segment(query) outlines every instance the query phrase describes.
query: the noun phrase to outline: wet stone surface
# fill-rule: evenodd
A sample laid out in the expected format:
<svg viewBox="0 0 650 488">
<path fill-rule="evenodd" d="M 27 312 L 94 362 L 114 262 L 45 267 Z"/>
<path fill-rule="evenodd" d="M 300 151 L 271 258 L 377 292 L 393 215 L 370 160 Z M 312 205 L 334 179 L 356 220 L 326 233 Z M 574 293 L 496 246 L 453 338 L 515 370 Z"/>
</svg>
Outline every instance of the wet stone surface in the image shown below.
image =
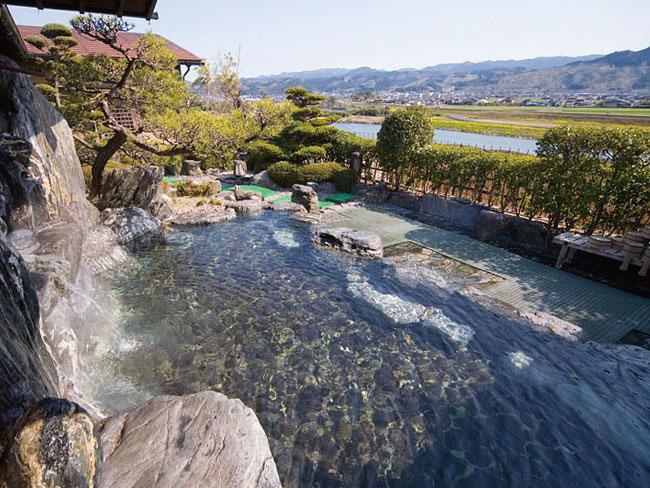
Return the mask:
<svg viewBox="0 0 650 488">
<path fill-rule="evenodd" d="M 154 394 L 187 394 L 210 389 L 238 398 L 255 410 L 268 436 L 283 486 L 478 486 L 646 486 L 648 469 L 650 389 L 648 360 L 624 363 L 616 351 L 589 344 L 578 344 L 537 330 L 455 292 L 453 273 L 445 286 L 426 285 L 411 272 L 402 273 L 389 262 L 364 260 L 311 245 L 311 228 L 280 213 L 269 212 L 216 226 L 175 230 L 163 240 L 140 241 L 131 248 L 136 265 L 121 269 L 110 280 L 115 296 L 123 345 L 105 353 L 96 373 L 132 387 L 132 393 L 96 391 L 95 400 L 111 412 L 124 409 Z"/>
</svg>

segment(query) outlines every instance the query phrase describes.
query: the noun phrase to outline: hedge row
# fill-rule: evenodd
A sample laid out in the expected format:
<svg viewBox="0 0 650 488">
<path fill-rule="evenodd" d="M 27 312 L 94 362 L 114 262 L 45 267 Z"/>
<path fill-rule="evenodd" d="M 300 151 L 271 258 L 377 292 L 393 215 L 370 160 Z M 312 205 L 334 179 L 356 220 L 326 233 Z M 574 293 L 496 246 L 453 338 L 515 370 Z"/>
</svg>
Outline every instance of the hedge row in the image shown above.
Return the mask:
<svg viewBox="0 0 650 488">
<path fill-rule="evenodd" d="M 578 228 L 588 233 L 598 230 L 621 231 L 637 228 L 647 221 L 650 210 L 650 131 L 639 129 L 588 128 L 572 126 L 562 126 L 549 130 L 539 141 L 538 156 L 531 156 L 461 147 L 434 144 L 416 152 L 396 169 L 400 184 L 415 189 L 438 192 L 447 196 L 463 196 L 501 210 L 532 218 L 541 216 L 547 219 L 550 230 Z"/>
</svg>

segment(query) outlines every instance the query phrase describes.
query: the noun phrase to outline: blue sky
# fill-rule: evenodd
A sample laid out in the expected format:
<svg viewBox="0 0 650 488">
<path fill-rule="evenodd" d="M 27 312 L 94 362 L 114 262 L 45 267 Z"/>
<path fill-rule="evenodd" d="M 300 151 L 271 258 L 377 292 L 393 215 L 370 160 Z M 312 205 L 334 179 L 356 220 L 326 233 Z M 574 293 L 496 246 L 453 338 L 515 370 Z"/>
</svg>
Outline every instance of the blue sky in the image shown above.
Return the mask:
<svg viewBox="0 0 650 488">
<path fill-rule="evenodd" d="M 458 0 L 454 1 L 416 0 L 159 0 L 157 9 L 161 20 L 150 22 L 136 21 L 138 31 L 151 30 L 168 38 L 209 60 L 224 52 L 241 52 L 242 74 L 246 76 L 329 67 L 350 67 L 369 66 L 382 69 L 429 66 L 433 64 L 494 59 L 517 59 L 540 56 L 603 53 L 627 49 L 638 50 L 650 46 L 650 0 Z M 16 23 L 38 25 L 53 21 L 68 21 L 70 13 L 11 7 Z"/>
</svg>

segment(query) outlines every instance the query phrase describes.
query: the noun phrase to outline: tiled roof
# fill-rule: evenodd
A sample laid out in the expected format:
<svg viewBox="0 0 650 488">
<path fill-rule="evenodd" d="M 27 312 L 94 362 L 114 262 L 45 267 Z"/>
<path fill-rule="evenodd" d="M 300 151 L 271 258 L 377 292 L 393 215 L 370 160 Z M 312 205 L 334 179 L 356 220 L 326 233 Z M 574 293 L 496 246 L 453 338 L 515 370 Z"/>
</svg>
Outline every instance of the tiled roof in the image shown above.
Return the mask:
<svg viewBox="0 0 650 488">
<path fill-rule="evenodd" d="M 82 56 L 93 55 L 105 55 L 114 58 L 120 58 L 122 54 L 105 44 L 73 30 L 73 35 L 78 45 L 71 49 L 77 54 Z M 172 42 L 160 36 L 166 43 L 166 47 L 178 60 L 180 64 L 184 64 L 197 65 L 203 62 L 201 58 Z M 44 53 L 24 40 L 28 37 L 40 34 L 41 26 L 18 26 L 18 30 L 26 46 L 27 51 L 31 54 L 36 55 L 41 55 Z M 118 34 L 118 42 L 121 47 L 128 49 L 132 48 L 144 34 L 140 33 L 127 32 Z"/>
<path fill-rule="evenodd" d="M 55 9 L 75 11 L 86 13 L 94 13 L 133 17 L 143 17 L 147 19 L 157 19 L 159 15 L 154 11 L 158 0 L 122 0 L 118 2 L 114 0 L 2 0 L 5 4 L 28 7 L 35 7 L 41 9 Z"/>
</svg>

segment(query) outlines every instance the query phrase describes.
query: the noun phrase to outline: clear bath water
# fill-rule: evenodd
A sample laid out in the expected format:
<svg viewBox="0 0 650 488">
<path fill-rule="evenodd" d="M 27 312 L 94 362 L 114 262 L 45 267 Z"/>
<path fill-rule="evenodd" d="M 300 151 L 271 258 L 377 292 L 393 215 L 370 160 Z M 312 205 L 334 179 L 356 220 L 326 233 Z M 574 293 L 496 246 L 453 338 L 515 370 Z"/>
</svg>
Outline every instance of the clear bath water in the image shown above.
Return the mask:
<svg viewBox="0 0 650 488">
<path fill-rule="evenodd" d="M 105 380 L 96 383 L 95 400 L 108 411 L 123 410 L 155 394 L 187 394 L 210 388 L 241 399 L 256 412 L 268 436 L 284 486 L 333 487 L 379 486 L 648 487 L 650 467 L 650 367 L 646 358 L 624 363 L 614 351 L 598 345 L 580 345 L 533 328 L 496 309 L 479 304 L 442 283 L 430 284 L 383 261 L 363 260 L 311 245 L 311 228 L 284 215 L 269 213 L 209 227 L 178 229 L 163 238 L 140 242 L 130 249 L 134 262 L 106 277 L 113 295 L 118 341 L 96 353 L 94 366 Z"/>
</svg>

